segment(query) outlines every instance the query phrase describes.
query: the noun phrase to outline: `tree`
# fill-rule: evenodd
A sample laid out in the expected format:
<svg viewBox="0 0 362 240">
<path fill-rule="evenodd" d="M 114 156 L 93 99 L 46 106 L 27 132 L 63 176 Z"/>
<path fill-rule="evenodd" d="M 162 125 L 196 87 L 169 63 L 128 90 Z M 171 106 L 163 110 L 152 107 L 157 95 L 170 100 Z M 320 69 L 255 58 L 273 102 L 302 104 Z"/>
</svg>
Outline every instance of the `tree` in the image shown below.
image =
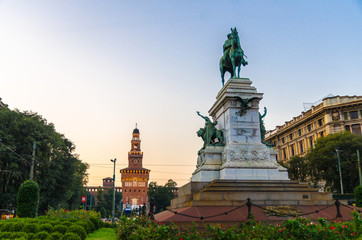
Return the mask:
<svg viewBox="0 0 362 240">
<path fill-rule="evenodd" d="M 100 212 L 101 212 L 102 217 L 106 217 L 111 216 L 112 212 L 113 196 L 113 188 L 111 189 L 104 189 L 100 187 L 99 187 L 97 191 L 97 203 L 95 209 Z M 116 191 L 115 196 L 115 202 L 116 210 L 119 209 L 121 200 L 122 200 L 122 193 Z"/>
<path fill-rule="evenodd" d="M 340 155 L 344 192 L 349 193 L 353 193 L 355 187 L 359 185 L 359 180 L 356 151 L 358 149 L 362 152 L 362 137 L 354 135 L 349 132 L 342 132 L 344 133 L 331 134 L 317 140 L 314 149 L 310 150 L 304 158 L 305 163 L 302 166 L 307 169 L 307 177 L 312 183 L 316 184 L 320 181 L 325 181 L 325 188 L 329 188 L 334 192 L 340 192 L 340 182 L 338 168 L 338 164 L 336 152 L 337 148 L 343 150 Z"/>
<path fill-rule="evenodd" d="M 17 213 L 19 217 L 29 217 L 33 218 L 37 216 L 39 203 L 39 187 L 37 183 L 33 181 L 27 180 L 22 184 L 20 185 L 18 193 L 17 204 Z"/>
<path fill-rule="evenodd" d="M 113 203 L 113 189 L 107 189 L 106 191 L 105 189 L 104 200 L 104 205 L 103 205 L 106 210 L 107 214 L 107 216 L 111 216 L 112 215 Z M 115 203 L 116 211 L 118 207 L 119 209 L 120 204 L 119 204 L 122 198 L 122 193 L 118 192 L 115 192 Z"/>
<path fill-rule="evenodd" d="M 295 156 L 293 157 L 292 157 L 287 165 L 289 177 L 292 180 L 297 180 L 301 182 L 306 182 L 308 178 L 309 166 L 309 165 L 305 158 L 299 156 Z"/>
<path fill-rule="evenodd" d="M 0 110 L 0 134 L 1 138 L 0 147 L 0 208 L 9 208 L 10 205 L 16 206 L 16 197 L 20 184 L 29 178 L 33 142 L 36 141 L 36 162 L 34 170 L 34 180 L 39 183 L 40 195 L 39 212 L 43 213 L 49 206 L 53 207 L 78 208 L 82 191 L 82 187 L 86 183 L 87 177 L 86 171 L 87 165 L 79 160 L 79 156 L 72 153 L 75 149 L 75 145 L 61 134 L 56 132 L 53 124 L 49 123 L 41 116 L 35 113 L 29 112 L 21 112 L 17 110 L 11 110 L 4 108 Z"/>
<path fill-rule="evenodd" d="M 149 185 L 148 194 L 148 198 L 150 201 L 153 197 L 156 208 L 155 213 L 156 213 L 160 212 L 164 210 L 169 206 L 170 206 L 171 200 L 175 197 L 174 194 L 174 190 L 177 185 L 178 184 L 171 179 L 163 186 L 161 186 L 157 185 L 157 182 L 151 182 Z"/>
</svg>

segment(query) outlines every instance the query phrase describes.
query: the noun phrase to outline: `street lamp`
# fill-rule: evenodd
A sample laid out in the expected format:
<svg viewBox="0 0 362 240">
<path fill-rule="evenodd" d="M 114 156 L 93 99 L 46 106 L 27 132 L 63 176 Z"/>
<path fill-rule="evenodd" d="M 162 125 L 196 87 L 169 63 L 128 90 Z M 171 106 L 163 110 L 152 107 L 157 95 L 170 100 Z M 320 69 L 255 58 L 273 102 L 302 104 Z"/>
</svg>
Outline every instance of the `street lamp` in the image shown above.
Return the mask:
<svg viewBox="0 0 362 240">
<path fill-rule="evenodd" d="M 115 213 L 115 173 L 116 157 L 115 159 L 111 159 L 111 162 L 115 163 L 114 164 L 113 180 L 113 194 L 112 209 L 112 223 L 114 223 Z"/>
<path fill-rule="evenodd" d="M 341 170 L 340 158 L 339 153 L 344 151 L 342 150 L 341 150 L 338 148 L 336 148 L 337 157 L 338 161 L 339 175 L 340 180 L 341 194 L 344 194 L 343 189 L 342 173 Z"/>
</svg>

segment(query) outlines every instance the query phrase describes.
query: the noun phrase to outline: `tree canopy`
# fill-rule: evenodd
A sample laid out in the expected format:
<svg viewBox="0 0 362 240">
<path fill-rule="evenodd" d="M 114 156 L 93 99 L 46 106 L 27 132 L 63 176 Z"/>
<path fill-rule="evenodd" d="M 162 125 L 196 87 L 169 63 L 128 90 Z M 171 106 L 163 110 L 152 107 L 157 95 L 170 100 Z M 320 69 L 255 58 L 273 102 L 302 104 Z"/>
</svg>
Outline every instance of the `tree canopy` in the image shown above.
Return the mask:
<svg viewBox="0 0 362 240">
<path fill-rule="evenodd" d="M 166 209 L 166 207 L 170 206 L 171 200 L 175 197 L 174 194 L 175 187 L 177 186 L 177 183 L 171 179 L 169 179 L 167 183 L 163 186 L 157 185 L 157 182 L 150 182 L 148 192 L 148 198 L 150 202 L 152 198 L 154 199 L 154 203 L 156 207 L 155 213 L 157 213 Z"/>
<path fill-rule="evenodd" d="M 321 138 L 316 141 L 315 148 L 310 150 L 304 158 L 298 157 L 292 158 L 289 164 L 289 176 L 293 179 L 300 180 L 298 181 L 308 180 L 316 185 L 319 181 L 325 181 L 325 188 L 333 192 L 340 192 L 340 184 L 338 168 L 338 163 L 336 149 L 340 149 L 340 160 L 342 172 L 342 176 L 344 191 L 346 193 L 353 193 L 355 187 L 359 186 L 359 177 L 357 159 L 357 149 L 362 153 L 362 136 L 358 136 L 354 135 L 349 132 L 345 132 L 341 133 L 331 134 Z"/>
<path fill-rule="evenodd" d="M 15 208 L 16 204 L 16 197 L 20 184 L 29 178 L 32 155 L 33 142 L 36 142 L 34 177 L 40 188 L 40 196 L 39 211 L 41 213 L 48 209 L 48 206 L 55 207 L 62 207 L 74 209 L 79 207 L 82 188 L 87 179 L 87 165 L 81 162 L 76 154 L 73 153 L 75 149 L 75 145 L 63 135 L 56 132 L 54 125 L 36 113 L 30 112 L 21 112 L 18 110 L 11 110 L 3 108 L 0 112 L 0 208 Z"/>
</svg>

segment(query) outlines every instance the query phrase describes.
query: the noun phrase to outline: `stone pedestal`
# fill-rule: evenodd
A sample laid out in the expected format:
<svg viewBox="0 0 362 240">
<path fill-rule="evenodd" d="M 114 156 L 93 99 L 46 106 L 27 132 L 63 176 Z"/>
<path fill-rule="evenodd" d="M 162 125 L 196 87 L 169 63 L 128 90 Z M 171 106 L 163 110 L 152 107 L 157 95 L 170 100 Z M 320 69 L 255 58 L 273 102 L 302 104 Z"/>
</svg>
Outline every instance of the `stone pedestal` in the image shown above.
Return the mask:
<svg viewBox="0 0 362 240">
<path fill-rule="evenodd" d="M 317 189 L 309 188 L 307 183 L 301 183 L 289 180 L 287 170 L 276 162 L 276 151 L 268 148 L 261 141 L 259 114 L 259 102 L 262 98 L 263 93 L 258 93 L 255 87 L 251 86 L 252 82 L 248 79 L 230 79 L 217 95 L 216 101 L 209 111 L 209 115 L 218 122 L 216 128 L 222 131 L 225 139 L 225 146 L 208 146 L 199 152 L 196 169 L 192 175 L 191 182 L 179 188 L 178 197 L 171 200 L 171 209 L 178 209 L 188 207 L 193 209 L 199 207 L 210 207 L 215 210 L 227 206 L 242 206 L 249 197 L 254 204 L 274 206 L 279 205 L 302 206 L 312 206 L 325 205 L 333 203 L 331 193 L 320 193 Z"/>
<path fill-rule="evenodd" d="M 202 182 L 207 181 L 205 182 L 209 182 L 215 179 L 219 179 L 220 177 L 220 168 L 222 164 L 222 155 L 224 148 L 223 146 L 208 146 L 203 150 L 201 150 L 199 155 L 198 157 L 196 169 L 192 175 L 192 181 Z"/>
<path fill-rule="evenodd" d="M 271 149 L 268 149 L 261 141 L 259 114 L 259 102 L 262 98 L 263 94 L 257 92 L 256 88 L 250 85 L 253 83 L 248 79 L 244 78 L 240 79 L 230 79 L 217 95 L 215 103 L 209 111 L 209 114 L 213 119 L 218 121 L 217 129 L 222 130 L 224 135 L 225 146 L 212 149 L 208 147 L 199 155 L 197 168 L 193 174 L 192 181 L 209 181 L 217 179 L 238 180 L 288 180 L 287 171 L 276 162 L 274 154 L 271 158 Z"/>
</svg>

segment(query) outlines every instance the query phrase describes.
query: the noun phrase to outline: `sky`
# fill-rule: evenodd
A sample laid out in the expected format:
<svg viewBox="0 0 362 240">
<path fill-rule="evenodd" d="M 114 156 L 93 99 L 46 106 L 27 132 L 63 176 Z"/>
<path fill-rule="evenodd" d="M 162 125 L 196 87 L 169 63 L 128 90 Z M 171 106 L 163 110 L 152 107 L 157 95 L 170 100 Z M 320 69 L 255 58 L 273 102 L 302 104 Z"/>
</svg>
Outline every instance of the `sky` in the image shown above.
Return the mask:
<svg viewBox="0 0 362 240">
<path fill-rule="evenodd" d="M 265 94 L 259 107 L 267 107 L 268 113 L 264 120 L 267 130 L 271 130 L 303 112 L 303 103 L 315 102 L 330 94 L 337 95 L 361 95 L 362 85 L 362 1 L 352 0 L 341 1 L 333 0 L 273 0 L 248 1 L 188 0 L 181 1 L 167 0 L 124 1 L 66 0 L 0 0 L 0 98 L 12 109 L 36 112 L 55 125 L 56 130 L 74 143 L 81 160 L 89 164 L 89 186 L 102 185 L 102 178 L 113 176 L 113 165 L 109 160 L 117 157 L 116 174 L 116 186 L 121 186 L 119 169 L 127 167 L 132 132 L 137 122 L 142 142 L 143 166 L 151 170 L 150 180 L 162 185 L 169 179 L 174 179 L 180 187 L 188 182 L 196 166 L 197 152 L 203 144 L 195 132 L 204 125 L 204 120 L 197 116 L 196 111 L 206 116 L 222 86 L 218 65 L 222 52 L 222 46 L 231 27 L 236 27 L 249 64 L 241 70 L 241 77 L 249 78 L 258 91 Z"/>
</svg>

